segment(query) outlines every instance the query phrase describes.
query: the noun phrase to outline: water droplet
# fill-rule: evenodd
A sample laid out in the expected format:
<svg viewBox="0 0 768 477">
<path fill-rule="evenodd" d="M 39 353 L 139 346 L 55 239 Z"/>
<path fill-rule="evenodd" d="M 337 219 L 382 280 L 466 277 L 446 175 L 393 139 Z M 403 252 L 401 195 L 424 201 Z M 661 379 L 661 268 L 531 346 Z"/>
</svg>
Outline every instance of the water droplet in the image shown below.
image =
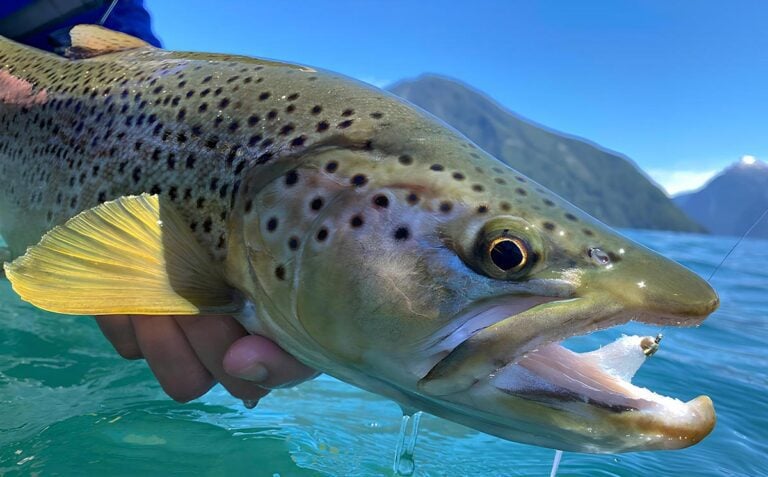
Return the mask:
<svg viewBox="0 0 768 477">
<path fill-rule="evenodd" d="M 393 465 L 393 470 L 397 476 L 409 476 L 413 475 L 415 468 L 414 451 L 419 429 L 419 425 L 422 413 L 419 411 L 412 414 L 406 411 L 404 411 L 398 436 L 398 440 L 395 451 L 395 457 Z M 408 425 L 409 421 L 411 422 L 410 433 L 408 431 L 409 427 Z"/>
</svg>

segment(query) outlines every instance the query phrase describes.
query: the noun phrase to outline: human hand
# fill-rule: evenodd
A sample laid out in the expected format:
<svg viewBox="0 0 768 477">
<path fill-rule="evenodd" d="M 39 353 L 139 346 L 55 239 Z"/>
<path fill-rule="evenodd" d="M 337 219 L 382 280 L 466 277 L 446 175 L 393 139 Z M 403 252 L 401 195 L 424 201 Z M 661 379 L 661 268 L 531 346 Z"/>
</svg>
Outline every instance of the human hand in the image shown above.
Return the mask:
<svg viewBox="0 0 768 477">
<path fill-rule="evenodd" d="M 269 339 L 256 335 L 249 335 L 241 325 L 231 316 L 171 316 L 112 315 L 95 317 L 103 333 L 122 357 L 128 359 L 146 359 L 152 371 L 166 393 L 176 401 L 185 402 L 198 398 L 207 392 L 218 381 L 235 397 L 243 400 L 247 407 L 253 407 L 273 388 L 295 385 L 314 376 L 318 373 L 299 362 Z"/>
</svg>

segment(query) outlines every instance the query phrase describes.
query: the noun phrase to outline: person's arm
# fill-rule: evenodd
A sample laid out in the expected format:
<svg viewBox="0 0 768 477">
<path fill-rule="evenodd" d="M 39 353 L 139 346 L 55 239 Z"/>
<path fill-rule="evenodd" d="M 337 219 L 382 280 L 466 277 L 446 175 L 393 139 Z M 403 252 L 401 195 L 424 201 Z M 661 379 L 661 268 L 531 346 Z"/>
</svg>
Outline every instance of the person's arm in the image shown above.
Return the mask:
<svg viewBox="0 0 768 477">
<path fill-rule="evenodd" d="M 158 316 L 113 315 L 97 317 L 97 321 L 102 331 L 122 357 L 129 359 L 146 359 L 151 369 L 166 393 L 175 400 L 185 402 L 202 396 L 218 381 L 234 396 L 243 400 L 247 406 L 252 407 L 273 388 L 297 384 L 315 376 L 316 372 L 300 363 L 270 340 L 256 335 L 249 335 L 234 318 L 226 316 Z"/>
</svg>

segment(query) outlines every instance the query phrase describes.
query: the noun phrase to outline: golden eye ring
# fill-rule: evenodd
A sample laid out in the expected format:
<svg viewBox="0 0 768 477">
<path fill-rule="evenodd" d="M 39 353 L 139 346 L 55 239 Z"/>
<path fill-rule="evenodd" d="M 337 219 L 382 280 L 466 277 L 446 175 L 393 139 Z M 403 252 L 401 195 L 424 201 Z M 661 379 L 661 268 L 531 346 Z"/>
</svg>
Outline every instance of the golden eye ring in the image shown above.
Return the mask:
<svg viewBox="0 0 768 477">
<path fill-rule="evenodd" d="M 502 236 L 494 239 L 488 244 L 487 251 L 487 256 L 490 262 L 500 271 L 504 273 L 517 272 L 524 268 L 528 262 L 530 255 L 529 247 L 521 238 L 506 236 Z"/>
</svg>

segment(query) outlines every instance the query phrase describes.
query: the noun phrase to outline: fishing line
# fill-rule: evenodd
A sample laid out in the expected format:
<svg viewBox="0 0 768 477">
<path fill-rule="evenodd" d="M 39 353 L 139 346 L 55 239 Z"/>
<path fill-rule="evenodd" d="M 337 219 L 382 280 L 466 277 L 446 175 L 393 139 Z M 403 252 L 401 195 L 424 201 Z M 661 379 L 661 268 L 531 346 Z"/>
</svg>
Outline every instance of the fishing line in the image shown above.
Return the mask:
<svg viewBox="0 0 768 477">
<path fill-rule="evenodd" d="M 119 0 L 112 0 L 111 4 L 110 5 L 98 23 L 98 24 L 103 26 L 106 21 L 111 14 L 112 12 Z"/>
<path fill-rule="evenodd" d="M 768 214 L 768 206 L 757 219 L 752 224 L 740 237 L 717 265 L 710 274 L 706 281 L 711 284 L 713 277 L 721 268 L 725 262 L 742 242 Z M 667 326 L 661 328 L 660 332 L 657 337 L 659 341 L 663 335 L 661 332 L 666 332 Z"/>
<path fill-rule="evenodd" d="M 747 236 L 751 233 L 753 229 L 757 226 L 768 213 L 768 207 L 763 212 L 757 219 L 738 240 L 723 258 L 710 275 L 707 281 L 710 282 L 715 274 L 721 267 L 726 260 L 733 252 L 743 240 Z"/>
<path fill-rule="evenodd" d="M 711 283 L 713 277 L 720 269 L 725 262 L 742 242 L 755 228 L 768 214 L 768 207 L 762 213 L 746 231 L 741 236 L 716 266 L 707 279 L 707 282 Z M 555 477 L 559 467 L 563 453 L 563 452 L 557 449 L 550 474 L 550 477 Z M 658 350 L 658 344 L 663 336 L 661 332 L 660 332 L 655 339 L 655 347 L 652 352 L 646 354 L 650 357 L 657 348 Z M 660 331 L 665 331 L 667 327 L 662 327 Z"/>
</svg>

